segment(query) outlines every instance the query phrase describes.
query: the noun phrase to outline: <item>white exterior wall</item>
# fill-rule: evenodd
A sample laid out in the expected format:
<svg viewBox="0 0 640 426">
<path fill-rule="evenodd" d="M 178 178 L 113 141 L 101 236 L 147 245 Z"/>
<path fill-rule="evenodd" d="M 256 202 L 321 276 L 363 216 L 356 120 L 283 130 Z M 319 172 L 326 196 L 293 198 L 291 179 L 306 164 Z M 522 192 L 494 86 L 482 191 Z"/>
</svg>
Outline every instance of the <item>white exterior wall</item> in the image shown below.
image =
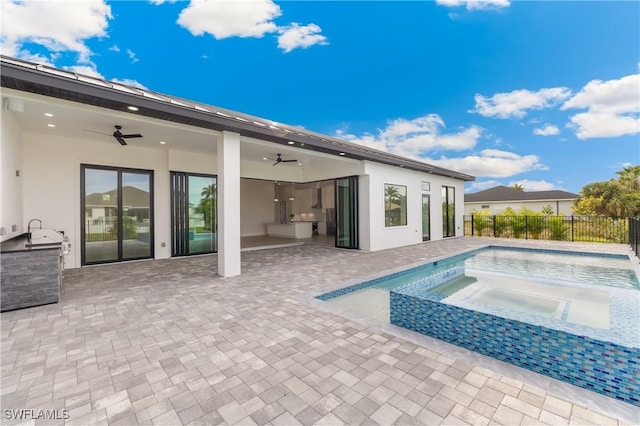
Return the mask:
<svg viewBox="0 0 640 426">
<path fill-rule="evenodd" d="M 464 210 L 464 215 L 470 215 L 476 212 L 487 210 L 493 215 L 502 213 L 506 208 L 510 208 L 516 211 L 518 211 L 524 207 L 531 209 L 537 212 L 541 212 L 543 208 L 549 205 L 553 208 L 554 214 L 567 215 L 567 216 L 572 215 L 572 207 L 575 200 L 542 200 L 540 201 L 524 201 L 502 202 L 498 203 L 490 202 L 481 202 L 465 203 Z M 490 209 L 482 209 L 482 205 L 489 205 Z"/>
<path fill-rule="evenodd" d="M 68 268 L 80 267 L 81 262 L 80 253 L 81 242 L 80 229 L 81 216 L 80 207 L 80 164 L 86 164 L 154 170 L 154 180 L 155 258 L 170 258 L 171 237 L 170 232 L 170 185 L 167 151 L 141 148 L 130 145 L 122 148 L 118 143 L 62 138 L 55 136 L 32 133 L 23 133 L 24 191 L 24 224 L 35 218 L 42 220 L 43 227 L 64 231 L 72 243 L 71 252 L 65 261 Z"/>
<path fill-rule="evenodd" d="M 456 236 L 463 236 L 463 217 L 464 206 L 463 181 L 450 178 L 365 161 L 365 170 L 368 178 L 360 178 L 360 245 L 363 250 L 374 251 L 422 243 L 422 181 L 430 182 L 430 191 L 425 191 L 424 194 L 430 194 L 430 214 L 431 240 L 437 240 L 442 239 L 442 201 L 441 190 L 443 185 L 455 187 L 456 195 Z M 407 226 L 385 227 L 384 184 L 402 185 L 407 187 Z"/>
<path fill-rule="evenodd" d="M 0 163 L 0 177 L 1 199 L 0 226 L 5 229 L 5 235 L 0 236 L 0 241 L 4 241 L 22 234 L 26 231 L 23 221 L 23 187 L 22 166 L 23 162 L 22 141 L 22 136 L 12 111 L 2 110 L 1 115 Z M 18 169 L 21 176 L 15 176 Z M 12 231 L 14 224 L 16 229 Z"/>
</svg>

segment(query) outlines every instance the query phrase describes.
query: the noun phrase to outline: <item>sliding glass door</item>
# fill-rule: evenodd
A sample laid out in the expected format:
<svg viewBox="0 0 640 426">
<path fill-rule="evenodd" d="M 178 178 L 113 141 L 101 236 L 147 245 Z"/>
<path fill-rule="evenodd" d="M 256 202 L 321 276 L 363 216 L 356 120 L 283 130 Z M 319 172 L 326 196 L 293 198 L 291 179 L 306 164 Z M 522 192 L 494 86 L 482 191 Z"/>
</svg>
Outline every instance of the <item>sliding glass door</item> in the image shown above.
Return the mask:
<svg viewBox="0 0 640 426">
<path fill-rule="evenodd" d="M 171 172 L 171 206 L 172 228 L 172 256 L 181 256 L 195 254 L 211 253 L 217 251 L 217 218 L 216 214 L 217 198 L 217 177 L 212 175 L 203 175 L 178 172 Z"/>
<path fill-rule="evenodd" d="M 81 165 L 82 218 L 81 227 L 81 251 L 82 265 L 114 262 L 137 259 L 153 258 L 153 171 L 86 165 Z"/>
<path fill-rule="evenodd" d="M 423 241 L 430 241 L 430 195 L 426 194 L 422 194 L 422 237 Z"/>
<path fill-rule="evenodd" d="M 358 233 L 358 176 L 352 176 L 350 177 L 335 179 L 335 198 L 336 220 L 336 234 L 335 247 L 355 249 L 359 248 Z"/>
<path fill-rule="evenodd" d="M 455 236 L 455 187 L 443 186 L 442 189 L 442 205 L 443 237 L 451 237 Z"/>
</svg>

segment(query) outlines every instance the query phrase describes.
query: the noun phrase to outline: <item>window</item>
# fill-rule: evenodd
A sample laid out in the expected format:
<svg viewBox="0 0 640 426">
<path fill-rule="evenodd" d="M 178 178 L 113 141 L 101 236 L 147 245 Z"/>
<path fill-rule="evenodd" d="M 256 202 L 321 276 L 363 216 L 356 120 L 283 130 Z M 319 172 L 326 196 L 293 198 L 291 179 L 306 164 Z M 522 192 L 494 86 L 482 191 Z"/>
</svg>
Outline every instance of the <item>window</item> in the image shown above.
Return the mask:
<svg viewBox="0 0 640 426">
<path fill-rule="evenodd" d="M 481 205 L 481 208 L 484 209 L 489 209 L 490 207 L 490 205 Z"/>
<path fill-rule="evenodd" d="M 443 226 L 443 237 L 451 237 L 455 236 L 455 187 L 443 186 L 442 189 L 442 204 Z"/>
<path fill-rule="evenodd" d="M 430 182 L 424 181 L 422 181 L 422 191 L 430 191 Z"/>
<path fill-rule="evenodd" d="M 385 227 L 402 226 L 407 226 L 407 186 L 389 184 L 385 184 L 384 187 L 385 213 Z"/>
</svg>

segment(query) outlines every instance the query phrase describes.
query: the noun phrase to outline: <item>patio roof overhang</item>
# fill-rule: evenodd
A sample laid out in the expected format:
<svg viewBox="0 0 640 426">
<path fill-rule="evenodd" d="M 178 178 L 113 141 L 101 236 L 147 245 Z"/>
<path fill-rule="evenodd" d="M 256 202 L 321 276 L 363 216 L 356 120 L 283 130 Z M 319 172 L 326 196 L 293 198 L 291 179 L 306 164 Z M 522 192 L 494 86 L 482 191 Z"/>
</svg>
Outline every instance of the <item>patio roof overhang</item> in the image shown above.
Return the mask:
<svg viewBox="0 0 640 426">
<path fill-rule="evenodd" d="M 366 160 L 467 181 L 476 180 L 473 176 L 369 148 L 335 138 L 241 113 L 170 96 L 126 85 L 13 58 L 1 56 L 1 87 L 94 106 L 98 107 L 216 131 L 229 131 L 236 132 L 243 136 L 289 146 L 292 141 L 295 147 L 358 160 Z M 137 107 L 137 111 L 133 112 L 129 110 L 130 106 Z"/>
</svg>

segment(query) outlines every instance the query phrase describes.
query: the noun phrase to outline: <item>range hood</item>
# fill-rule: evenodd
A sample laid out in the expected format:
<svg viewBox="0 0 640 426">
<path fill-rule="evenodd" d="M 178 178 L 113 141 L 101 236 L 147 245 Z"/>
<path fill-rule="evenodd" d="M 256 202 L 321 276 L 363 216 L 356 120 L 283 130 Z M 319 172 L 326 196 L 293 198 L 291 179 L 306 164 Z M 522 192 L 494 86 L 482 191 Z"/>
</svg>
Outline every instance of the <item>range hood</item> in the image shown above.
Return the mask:
<svg viewBox="0 0 640 426">
<path fill-rule="evenodd" d="M 322 208 L 322 189 L 320 188 L 315 188 L 315 196 L 314 201 L 315 203 L 310 207 L 313 208 L 318 208 L 318 209 Z"/>
</svg>

